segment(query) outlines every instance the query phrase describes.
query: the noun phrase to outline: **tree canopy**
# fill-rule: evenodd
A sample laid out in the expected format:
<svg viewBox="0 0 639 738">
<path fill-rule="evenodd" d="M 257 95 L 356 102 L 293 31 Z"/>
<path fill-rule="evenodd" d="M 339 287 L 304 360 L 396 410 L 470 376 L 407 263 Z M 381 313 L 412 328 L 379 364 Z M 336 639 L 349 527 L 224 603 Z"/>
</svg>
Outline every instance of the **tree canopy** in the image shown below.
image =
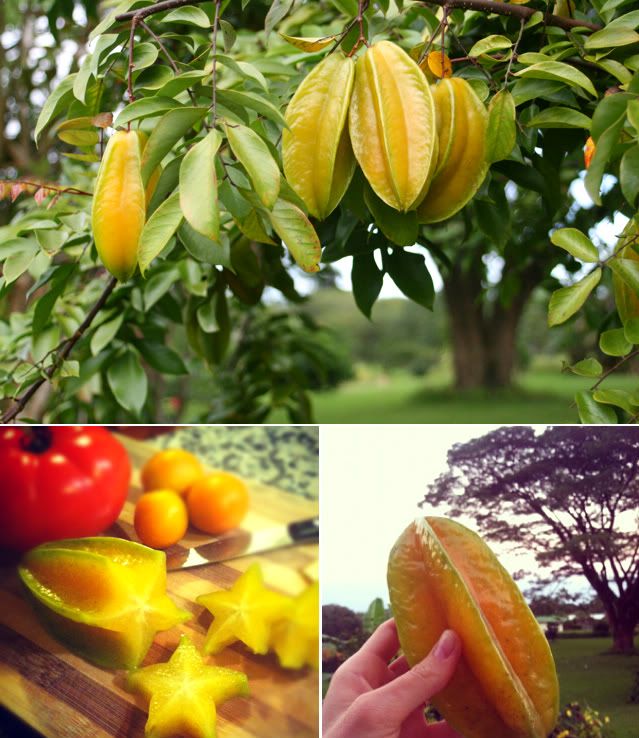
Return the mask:
<svg viewBox="0 0 639 738">
<path fill-rule="evenodd" d="M 555 426 L 538 433 L 529 426 L 503 427 L 469 442 L 453 446 L 448 455 L 448 469 L 430 485 L 422 504 L 445 506 L 450 515 L 471 515 L 488 539 L 514 542 L 518 547 L 534 552 L 549 578 L 574 574 L 584 575 L 603 603 L 619 650 L 632 650 L 634 626 L 639 622 L 639 428 L 631 426 L 620 429 L 595 426 Z"/>
</svg>

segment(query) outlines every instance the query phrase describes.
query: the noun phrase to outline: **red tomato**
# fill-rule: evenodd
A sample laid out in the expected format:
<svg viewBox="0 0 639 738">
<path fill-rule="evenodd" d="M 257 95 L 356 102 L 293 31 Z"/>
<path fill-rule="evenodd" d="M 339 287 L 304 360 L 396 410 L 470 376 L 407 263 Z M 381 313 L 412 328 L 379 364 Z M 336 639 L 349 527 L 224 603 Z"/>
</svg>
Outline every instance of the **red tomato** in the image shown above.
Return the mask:
<svg viewBox="0 0 639 738">
<path fill-rule="evenodd" d="M 117 518 L 127 497 L 131 473 L 131 465 L 125 448 L 106 430 L 100 427 L 64 426 L 13 426 L 0 429 L 0 548 L 23 551 L 48 540 L 95 535 L 107 529 Z"/>
</svg>

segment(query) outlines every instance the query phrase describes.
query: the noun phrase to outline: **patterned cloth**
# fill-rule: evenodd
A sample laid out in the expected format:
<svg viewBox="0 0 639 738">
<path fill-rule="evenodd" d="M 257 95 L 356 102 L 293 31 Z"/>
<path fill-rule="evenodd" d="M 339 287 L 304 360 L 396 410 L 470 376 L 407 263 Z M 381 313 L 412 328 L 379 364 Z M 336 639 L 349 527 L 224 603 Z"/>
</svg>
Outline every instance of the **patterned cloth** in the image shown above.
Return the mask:
<svg viewBox="0 0 639 738">
<path fill-rule="evenodd" d="M 319 492 L 319 428 L 315 426 L 204 426 L 177 427 L 174 432 L 154 439 L 154 444 L 162 448 L 177 447 L 183 448 L 195 454 L 211 467 L 229 471 L 310 499 L 317 499 Z"/>
</svg>

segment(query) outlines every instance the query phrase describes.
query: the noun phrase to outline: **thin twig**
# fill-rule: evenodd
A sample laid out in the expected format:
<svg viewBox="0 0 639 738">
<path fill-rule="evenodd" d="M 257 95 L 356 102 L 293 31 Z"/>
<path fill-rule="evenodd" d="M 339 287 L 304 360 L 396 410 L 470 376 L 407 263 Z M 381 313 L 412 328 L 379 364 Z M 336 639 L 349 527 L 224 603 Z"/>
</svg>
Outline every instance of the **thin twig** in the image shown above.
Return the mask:
<svg viewBox="0 0 639 738">
<path fill-rule="evenodd" d="M 153 31 L 151 27 L 142 20 L 140 20 L 139 24 L 155 41 L 167 60 L 176 75 L 179 75 L 180 71 L 175 61 L 166 47 L 158 35 Z M 189 88 L 187 88 L 187 92 L 194 106 L 198 104 L 193 91 Z"/>
<path fill-rule="evenodd" d="M 55 361 L 45 370 L 40 378 L 26 390 L 24 394 L 14 400 L 13 404 L 0 418 L 0 423 L 4 424 L 13 421 L 25 407 L 41 386 L 46 382 L 51 380 L 58 369 L 67 358 L 74 347 L 84 334 L 107 301 L 117 284 L 117 279 L 113 276 L 109 281 L 95 304 L 72 336 L 61 343 L 59 353 Z"/>
<path fill-rule="evenodd" d="M 443 7 L 447 5 L 451 9 L 457 9 L 471 10 L 508 16 L 526 20 L 539 11 L 535 8 L 531 8 L 523 5 L 510 4 L 488 0 L 424 0 L 423 5 L 435 4 Z M 601 30 L 602 26 L 590 22 L 548 14 L 544 16 L 544 24 L 561 28 L 565 30 L 571 30 L 575 28 L 584 27 L 594 31 Z"/>
<path fill-rule="evenodd" d="M 622 365 L 629 360 L 633 358 L 639 354 L 639 348 L 634 350 L 622 358 L 616 363 L 611 367 L 606 370 L 600 377 L 597 381 L 590 389 L 591 392 L 594 392 L 599 386 L 608 376 L 614 372 Z"/>
<path fill-rule="evenodd" d="M 216 94 L 217 82 L 217 38 L 219 27 L 219 21 L 221 0 L 215 0 L 215 10 L 212 34 L 212 52 L 213 56 L 212 67 L 212 98 L 211 109 L 212 127 L 215 127 L 216 117 L 216 108 L 217 98 Z"/>
<path fill-rule="evenodd" d="M 363 43 L 366 46 L 368 46 L 368 41 L 364 32 L 364 15 L 369 5 L 370 0 L 358 0 L 358 13 L 355 19 L 355 23 L 359 25 L 359 35 L 353 47 L 348 54 L 349 57 L 353 55 Z"/>
<path fill-rule="evenodd" d="M 134 38 L 136 26 L 142 20 L 136 15 L 134 15 L 131 21 L 131 25 L 129 43 L 129 53 L 128 76 L 128 93 L 129 103 L 133 102 L 135 98 L 133 91 L 132 75 L 134 67 L 133 59 L 134 49 Z M 130 121 L 128 128 L 130 131 Z"/>
<path fill-rule="evenodd" d="M 201 4 L 205 2 L 210 2 L 210 0 L 163 0 L 152 5 L 136 10 L 125 12 L 115 17 L 115 21 L 122 22 L 131 20 L 136 16 L 142 20 L 154 14 L 189 5 Z"/>
<path fill-rule="evenodd" d="M 2 179 L 4 180 L 0 180 L 0 185 L 6 185 L 13 186 L 17 184 L 22 184 L 42 189 L 54 191 L 59 194 L 72 194 L 92 197 L 94 194 L 74 187 L 63 187 L 56 185 L 35 182 L 23 179 L 11 180 Z"/>
<path fill-rule="evenodd" d="M 520 28 L 519 33 L 511 53 L 510 59 L 507 67 L 505 76 L 504 81 L 504 88 L 506 88 L 511 71 L 512 66 L 513 62 L 517 55 L 517 50 L 522 37 L 525 24 L 525 21 L 522 17 L 520 20 Z"/>
</svg>

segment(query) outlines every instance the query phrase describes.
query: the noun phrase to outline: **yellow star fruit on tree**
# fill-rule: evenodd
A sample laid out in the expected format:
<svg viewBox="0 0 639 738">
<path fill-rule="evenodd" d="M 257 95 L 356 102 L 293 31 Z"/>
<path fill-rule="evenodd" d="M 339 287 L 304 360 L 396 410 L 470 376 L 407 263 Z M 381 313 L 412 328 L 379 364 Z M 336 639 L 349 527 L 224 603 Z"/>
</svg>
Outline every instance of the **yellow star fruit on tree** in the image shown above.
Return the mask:
<svg viewBox="0 0 639 738">
<path fill-rule="evenodd" d="M 287 668 L 295 669 L 302 668 L 306 663 L 318 669 L 319 659 L 319 582 L 314 582 L 295 599 L 291 610 L 287 618 L 275 624 L 272 631 L 271 644 L 277 655 L 281 666 Z"/>
<path fill-rule="evenodd" d="M 262 572 L 259 564 L 253 564 L 240 576 L 231 589 L 213 592 L 198 597 L 196 601 L 210 611 L 214 618 L 206 637 L 204 648 L 205 653 L 218 653 L 225 647 L 238 640 L 244 642 L 255 654 L 265 654 L 268 650 L 272 623 L 286 617 L 292 603 L 291 598 L 267 589 L 264 585 Z"/>
<path fill-rule="evenodd" d="M 187 735 L 193 738 L 216 738 L 216 706 L 233 697 L 249 695 L 247 675 L 232 669 L 207 665 L 193 643 L 183 633 L 178 647 L 167 662 L 151 665 L 129 673 L 126 686 L 129 691 L 141 693 L 149 700 L 149 715 L 145 728 L 145 738 L 167 738 L 178 735 Z"/>
</svg>

